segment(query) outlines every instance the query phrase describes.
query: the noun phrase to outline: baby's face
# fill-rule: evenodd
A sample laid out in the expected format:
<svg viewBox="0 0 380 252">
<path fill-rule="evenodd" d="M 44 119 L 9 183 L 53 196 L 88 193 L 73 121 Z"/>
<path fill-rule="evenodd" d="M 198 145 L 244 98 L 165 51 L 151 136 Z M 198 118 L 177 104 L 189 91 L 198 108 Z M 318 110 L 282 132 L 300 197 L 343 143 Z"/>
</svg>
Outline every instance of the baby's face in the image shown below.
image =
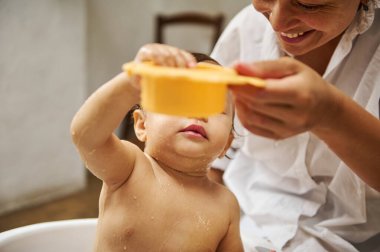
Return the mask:
<svg viewBox="0 0 380 252">
<path fill-rule="evenodd" d="M 145 120 L 144 124 L 146 137 L 145 146 L 145 152 L 159 160 L 163 158 L 167 159 L 171 153 L 176 157 L 183 157 L 193 159 L 202 159 L 206 162 L 211 162 L 224 153 L 225 149 L 229 147 L 229 141 L 232 137 L 233 107 L 230 99 L 223 113 L 211 116 L 208 118 L 191 118 L 171 116 L 160 114 L 145 112 Z"/>
</svg>

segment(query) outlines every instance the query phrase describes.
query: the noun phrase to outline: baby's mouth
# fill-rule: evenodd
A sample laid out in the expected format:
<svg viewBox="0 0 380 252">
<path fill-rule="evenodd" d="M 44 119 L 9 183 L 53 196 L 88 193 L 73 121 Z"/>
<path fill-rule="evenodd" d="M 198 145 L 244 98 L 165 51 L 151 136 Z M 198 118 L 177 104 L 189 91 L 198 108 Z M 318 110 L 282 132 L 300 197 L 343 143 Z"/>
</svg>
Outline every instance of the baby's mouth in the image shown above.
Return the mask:
<svg viewBox="0 0 380 252">
<path fill-rule="evenodd" d="M 200 136 L 206 139 L 208 139 L 207 134 L 205 130 L 202 126 L 194 124 L 193 124 L 181 130 L 180 132 L 183 132 L 191 134 L 196 136 Z"/>
</svg>

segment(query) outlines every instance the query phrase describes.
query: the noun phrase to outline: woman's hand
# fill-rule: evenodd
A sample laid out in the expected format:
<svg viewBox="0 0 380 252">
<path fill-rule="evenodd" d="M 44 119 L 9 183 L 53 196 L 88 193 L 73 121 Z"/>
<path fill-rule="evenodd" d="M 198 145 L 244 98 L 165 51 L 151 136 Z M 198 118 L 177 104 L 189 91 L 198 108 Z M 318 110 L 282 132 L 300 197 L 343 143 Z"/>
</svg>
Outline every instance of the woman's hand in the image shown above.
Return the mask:
<svg viewBox="0 0 380 252">
<path fill-rule="evenodd" d="M 339 98 L 333 90 L 332 86 L 321 78 L 317 73 L 307 66 L 296 60 L 291 58 L 282 58 L 275 61 L 268 61 L 249 64 L 239 63 L 234 66 L 237 72 L 242 75 L 258 77 L 266 79 L 266 87 L 262 89 L 247 85 L 243 86 L 229 86 L 233 93 L 239 118 L 245 128 L 251 132 L 258 135 L 275 139 L 283 139 L 303 132 L 320 128 L 328 127 L 329 122 L 333 119 L 338 110 Z"/>
<path fill-rule="evenodd" d="M 155 64 L 158 65 L 174 67 L 192 67 L 196 65 L 196 61 L 192 54 L 183 50 L 167 45 L 154 43 L 152 44 L 148 44 L 141 47 L 136 56 L 134 61 L 139 62 L 151 61 Z"/>
</svg>

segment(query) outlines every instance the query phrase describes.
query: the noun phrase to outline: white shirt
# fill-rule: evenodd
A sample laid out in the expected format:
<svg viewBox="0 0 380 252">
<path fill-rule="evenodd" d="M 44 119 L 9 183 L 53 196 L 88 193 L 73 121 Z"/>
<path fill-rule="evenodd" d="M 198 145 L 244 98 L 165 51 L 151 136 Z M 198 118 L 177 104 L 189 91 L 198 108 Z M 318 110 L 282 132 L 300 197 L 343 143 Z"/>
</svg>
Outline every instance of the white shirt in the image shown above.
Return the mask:
<svg viewBox="0 0 380 252">
<path fill-rule="evenodd" d="M 242 237 L 246 251 L 254 251 L 260 246 L 275 249 L 279 251 L 359 251 L 354 246 L 374 236 L 380 237 L 380 194 L 368 186 L 345 165 L 325 144 L 312 134 L 307 132 L 281 141 L 277 141 L 257 136 L 243 130 L 240 134 L 241 147 L 230 162 L 224 160 L 215 162 L 214 166 L 225 170 L 224 181 L 237 197 L 244 215 L 241 224 Z M 374 116 L 379 117 L 380 95 L 380 8 L 380 1 L 376 0 L 369 5 L 369 12 L 359 11 L 356 18 L 344 34 L 331 59 L 323 78 L 332 83 L 357 102 Z M 275 34 L 266 18 L 249 5 L 239 13 L 226 28 L 211 55 L 221 64 L 227 66 L 237 60 L 250 62 L 261 60 L 276 59 L 284 55 L 277 43 Z"/>
</svg>

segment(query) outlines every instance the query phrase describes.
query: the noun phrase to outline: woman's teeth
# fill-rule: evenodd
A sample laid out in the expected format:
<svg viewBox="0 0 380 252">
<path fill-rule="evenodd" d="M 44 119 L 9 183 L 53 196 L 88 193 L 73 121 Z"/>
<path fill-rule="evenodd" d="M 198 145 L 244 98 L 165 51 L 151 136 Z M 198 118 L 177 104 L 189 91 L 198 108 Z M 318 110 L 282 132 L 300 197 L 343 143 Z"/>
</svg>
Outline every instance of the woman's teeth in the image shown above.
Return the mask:
<svg viewBox="0 0 380 252">
<path fill-rule="evenodd" d="M 303 32 L 299 33 L 287 33 L 281 32 L 280 34 L 283 36 L 290 38 L 296 38 L 303 35 L 304 34 Z"/>
</svg>

